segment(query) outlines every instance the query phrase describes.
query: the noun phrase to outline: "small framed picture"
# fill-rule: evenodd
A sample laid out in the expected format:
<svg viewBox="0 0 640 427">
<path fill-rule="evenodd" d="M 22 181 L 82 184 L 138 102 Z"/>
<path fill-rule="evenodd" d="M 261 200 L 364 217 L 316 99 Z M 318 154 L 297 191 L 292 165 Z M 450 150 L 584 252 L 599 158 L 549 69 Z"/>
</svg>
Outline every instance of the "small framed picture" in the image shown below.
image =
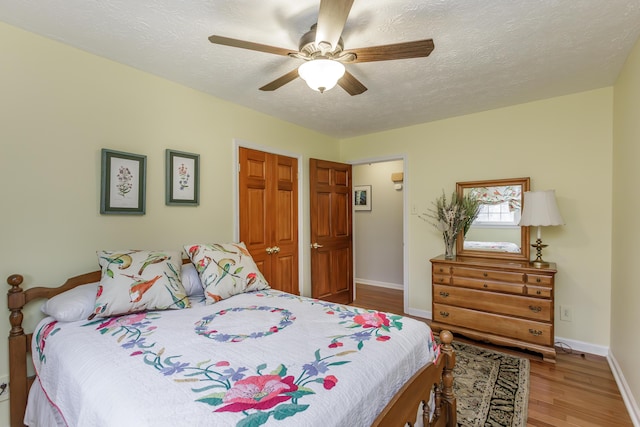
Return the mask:
<svg viewBox="0 0 640 427">
<path fill-rule="evenodd" d="M 167 149 L 166 152 L 166 205 L 199 206 L 199 155 Z"/>
<path fill-rule="evenodd" d="M 359 186 L 354 186 L 353 191 L 354 209 L 357 211 L 371 211 L 371 196 L 372 198 L 371 189 L 371 185 L 363 185 Z"/>
<path fill-rule="evenodd" d="M 145 215 L 146 156 L 106 149 L 102 149 L 101 154 L 101 197 L 100 214 L 122 214 Z"/>
</svg>

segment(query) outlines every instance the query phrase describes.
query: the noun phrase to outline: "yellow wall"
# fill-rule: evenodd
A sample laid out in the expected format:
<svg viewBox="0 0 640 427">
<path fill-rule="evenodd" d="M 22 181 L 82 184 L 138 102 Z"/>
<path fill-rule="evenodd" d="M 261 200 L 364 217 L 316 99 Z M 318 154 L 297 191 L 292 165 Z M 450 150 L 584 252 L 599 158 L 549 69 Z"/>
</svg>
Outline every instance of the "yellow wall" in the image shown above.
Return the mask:
<svg viewBox="0 0 640 427">
<path fill-rule="evenodd" d="M 640 247 L 637 243 L 640 238 L 640 220 L 638 216 L 640 209 L 639 185 L 640 181 L 640 95 L 640 42 L 638 42 L 628 59 L 615 85 L 614 104 L 613 207 L 612 298 L 611 335 L 611 353 L 624 373 L 629 391 L 634 397 L 635 402 L 640 401 L 640 370 L 637 363 L 640 358 L 640 341 L 637 327 L 640 323 L 640 282 L 636 265 L 640 256 Z M 640 415 L 637 405 L 634 412 Z"/>
<path fill-rule="evenodd" d="M 573 307 L 573 322 L 555 320 L 557 336 L 605 347 L 609 345 L 611 276 L 611 237 L 612 111 L 613 88 L 606 88 L 587 92 L 535 102 L 353 138 L 341 141 L 341 159 L 345 161 L 403 154 L 407 156 L 408 162 L 404 180 L 409 206 L 416 204 L 423 213 L 444 190 L 448 194 L 455 190 L 455 182 L 500 178 L 530 177 L 532 190 L 555 189 L 560 210 L 566 222 L 565 226 L 545 228 L 542 232 L 543 242 L 550 245 L 543 253 L 545 259 L 558 263 L 556 287 L 556 320 L 559 304 Z M 409 255 L 408 287 L 410 307 L 418 310 L 431 311 L 429 258 L 444 252 L 441 236 L 433 226 L 411 214 L 408 221 Z"/>
<path fill-rule="evenodd" d="M 233 238 L 232 176 L 233 139 L 238 138 L 259 145 L 302 155 L 304 179 L 300 186 L 305 195 L 308 187 L 307 166 L 309 157 L 337 160 L 339 143 L 334 139 L 215 98 L 139 71 L 0 23 L 0 157 L 0 189 L 2 208 L 0 212 L 0 274 L 2 281 L 13 272 L 23 274 L 27 285 L 58 285 L 68 277 L 97 269 L 96 250 L 124 248 L 180 248 L 184 244 L 199 241 L 227 241 Z M 107 148 L 147 155 L 147 213 L 143 216 L 105 216 L 99 214 L 100 174 L 100 148 Z M 197 153 L 201 156 L 201 203 L 199 207 L 165 207 L 164 158 L 166 148 Z M 0 341 L 0 376 L 8 374 L 6 339 Z M 0 426 L 6 424 L 8 405 L 4 401 L 0 406 Z M 8 314 L 0 316 L 0 331 L 9 331 Z M 304 255 L 304 276 L 309 277 L 307 250 Z M 308 220 L 299 236 L 308 236 Z M 302 214 L 308 219 L 308 196 Z"/>
</svg>

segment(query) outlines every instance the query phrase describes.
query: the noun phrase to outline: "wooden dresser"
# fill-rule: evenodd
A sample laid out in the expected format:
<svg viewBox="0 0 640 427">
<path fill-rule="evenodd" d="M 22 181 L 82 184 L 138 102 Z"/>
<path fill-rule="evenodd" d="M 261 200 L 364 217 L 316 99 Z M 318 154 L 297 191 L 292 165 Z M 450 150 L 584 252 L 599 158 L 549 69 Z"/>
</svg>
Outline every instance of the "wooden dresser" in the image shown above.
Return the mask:
<svg viewBox="0 0 640 427">
<path fill-rule="evenodd" d="M 552 263 L 546 268 L 534 268 L 528 262 L 459 256 L 447 261 L 442 255 L 431 260 L 432 266 L 432 328 L 436 331 L 446 329 L 473 339 L 490 342 L 495 344 L 522 348 L 541 353 L 545 361 L 555 363 L 556 353 L 554 345 L 554 279 L 557 267 Z"/>
</svg>

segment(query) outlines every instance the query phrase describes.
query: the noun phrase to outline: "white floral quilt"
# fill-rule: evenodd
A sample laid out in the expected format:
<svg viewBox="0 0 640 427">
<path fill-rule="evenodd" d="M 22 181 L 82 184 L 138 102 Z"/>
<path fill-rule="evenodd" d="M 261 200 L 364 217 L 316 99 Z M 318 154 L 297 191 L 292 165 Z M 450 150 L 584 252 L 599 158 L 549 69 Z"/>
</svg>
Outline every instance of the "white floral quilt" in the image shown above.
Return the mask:
<svg viewBox="0 0 640 427">
<path fill-rule="evenodd" d="M 369 426 L 397 390 L 422 366 L 436 358 L 439 351 L 426 324 L 409 318 L 315 300 L 270 290 L 237 295 L 212 305 L 196 305 L 190 309 L 146 312 L 104 319 L 66 323 L 47 318 L 38 325 L 33 342 L 33 358 L 39 380 L 48 398 L 69 426 L 297 426 Z"/>
</svg>

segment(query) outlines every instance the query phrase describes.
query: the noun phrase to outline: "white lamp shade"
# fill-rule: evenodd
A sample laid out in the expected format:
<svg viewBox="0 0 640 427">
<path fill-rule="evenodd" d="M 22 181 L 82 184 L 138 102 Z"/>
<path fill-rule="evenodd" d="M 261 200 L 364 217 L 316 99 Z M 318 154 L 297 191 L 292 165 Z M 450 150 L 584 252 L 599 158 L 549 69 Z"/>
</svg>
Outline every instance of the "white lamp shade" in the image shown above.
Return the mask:
<svg viewBox="0 0 640 427">
<path fill-rule="evenodd" d="M 555 190 L 548 190 L 544 191 L 529 191 L 524 193 L 524 197 L 523 210 L 519 224 L 522 226 L 550 226 L 563 225 L 564 221 L 559 211 L 556 201 L 555 194 Z"/>
<path fill-rule="evenodd" d="M 345 68 L 343 64 L 335 60 L 323 59 L 315 59 L 303 63 L 298 69 L 299 76 L 304 80 L 310 88 L 316 91 L 323 92 L 332 88 L 336 85 L 338 81 L 345 73 Z"/>
</svg>

